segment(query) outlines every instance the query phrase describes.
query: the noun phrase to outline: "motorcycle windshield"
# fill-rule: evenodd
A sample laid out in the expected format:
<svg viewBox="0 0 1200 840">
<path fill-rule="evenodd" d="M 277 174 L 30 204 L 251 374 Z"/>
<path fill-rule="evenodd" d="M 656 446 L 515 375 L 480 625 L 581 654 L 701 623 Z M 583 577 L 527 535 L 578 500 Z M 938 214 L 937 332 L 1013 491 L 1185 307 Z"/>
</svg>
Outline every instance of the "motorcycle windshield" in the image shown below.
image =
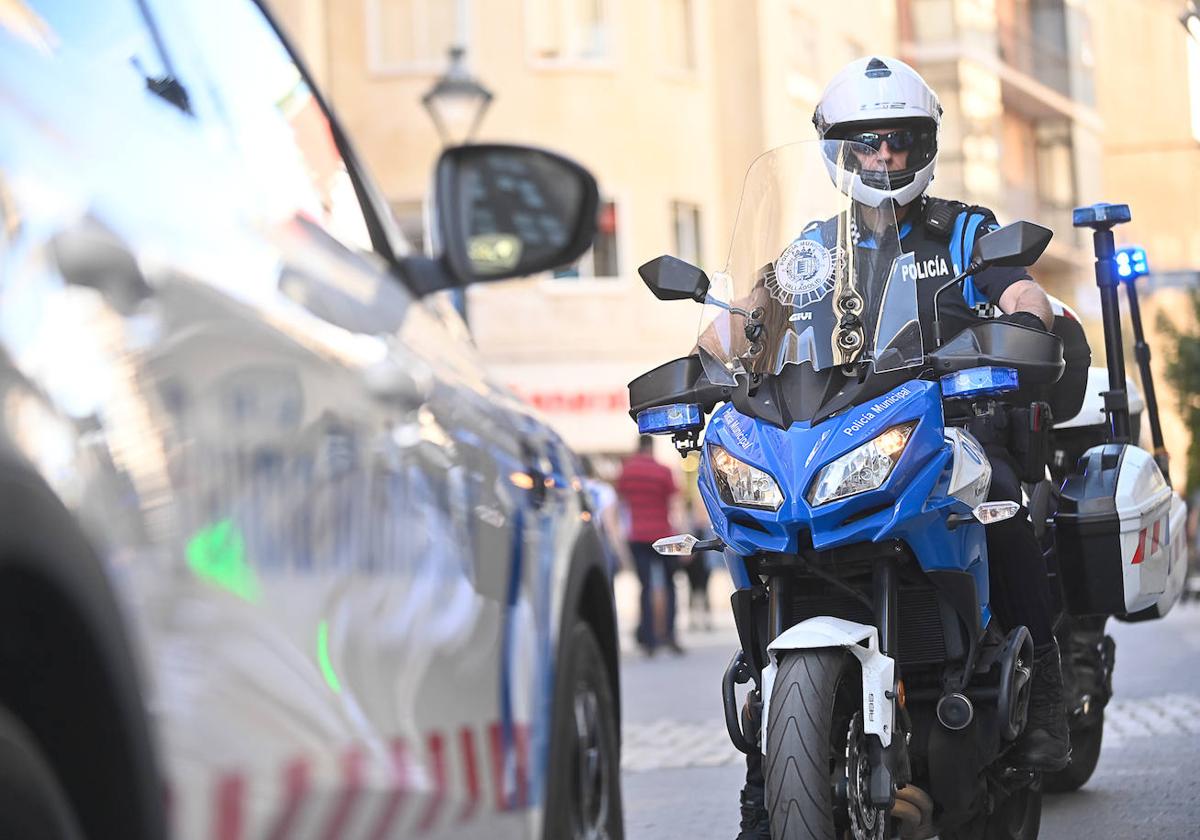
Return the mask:
<svg viewBox="0 0 1200 840">
<path fill-rule="evenodd" d="M 919 322 L 914 255 L 902 253 L 892 202 L 876 207 L 858 200 L 863 182 L 887 190 L 888 177 L 882 155 L 866 146 L 844 141 L 817 141 L 794 143 L 764 153 L 752 163 L 745 178 L 726 266 L 711 276 L 697 346 L 710 382 L 732 385 L 739 373 L 778 374 L 786 365 L 809 365 L 816 371 L 867 362 L 876 374 L 921 364 L 924 356 Z"/>
</svg>

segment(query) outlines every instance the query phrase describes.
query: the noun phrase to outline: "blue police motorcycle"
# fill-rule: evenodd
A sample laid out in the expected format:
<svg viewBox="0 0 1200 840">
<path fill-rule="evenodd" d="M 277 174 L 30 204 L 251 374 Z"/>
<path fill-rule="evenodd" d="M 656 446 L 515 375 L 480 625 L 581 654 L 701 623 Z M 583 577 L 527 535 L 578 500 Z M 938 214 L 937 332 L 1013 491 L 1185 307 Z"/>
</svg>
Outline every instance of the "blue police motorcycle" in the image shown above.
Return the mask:
<svg viewBox="0 0 1200 840">
<path fill-rule="evenodd" d="M 671 434 L 682 454 L 700 452 L 699 489 L 718 537 L 704 543 L 687 534 L 659 541 L 663 554 L 722 549 L 737 589 L 731 600 L 741 645 L 723 679 L 727 726 L 733 743 L 744 752 L 761 751 L 771 835 L 774 839 L 856 837 L 1035 838 L 1042 808 L 1039 777 L 1006 764 L 1005 754 L 1025 724 L 1033 650 L 1026 627 L 1001 628 L 990 612 L 985 527 L 1019 513 L 1016 502 L 987 502 L 991 471 L 981 446 L 966 428 L 1006 400 L 1027 404 L 1063 370 L 1062 344 L 1055 335 L 999 321 L 982 321 L 928 350 L 917 311 L 986 265 L 1029 265 L 1042 254 L 1051 231 L 1023 221 L 986 234 L 966 266 L 931 265 L 903 252 L 892 205 L 872 207 L 854 199 L 861 182 L 886 183 L 886 172 L 871 171 L 871 150 L 836 140 L 783 146 L 756 159 L 746 178 L 727 265 L 711 275 L 670 256 L 658 257 L 639 271 L 659 299 L 690 299 L 705 306 L 693 355 L 664 364 L 630 383 L 631 412 L 643 433 Z M 747 711 L 739 714 L 737 685 L 752 683 Z"/>
</svg>

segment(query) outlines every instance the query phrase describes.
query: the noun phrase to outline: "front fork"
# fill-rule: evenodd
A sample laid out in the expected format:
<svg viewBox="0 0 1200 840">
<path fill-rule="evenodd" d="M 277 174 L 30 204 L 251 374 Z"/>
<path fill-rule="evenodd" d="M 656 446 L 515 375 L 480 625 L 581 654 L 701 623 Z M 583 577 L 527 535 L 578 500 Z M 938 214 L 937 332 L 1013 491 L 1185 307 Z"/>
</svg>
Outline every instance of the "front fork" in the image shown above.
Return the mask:
<svg viewBox="0 0 1200 840">
<path fill-rule="evenodd" d="M 745 753 L 761 750 L 759 729 L 746 734 L 742 726 L 743 717 L 737 707 L 735 686 L 753 680 L 755 685 L 748 702 L 761 702 L 761 674 L 767 662 L 767 645 L 790 627 L 790 605 L 797 580 L 788 574 L 769 577 L 767 587 L 756 586 L 736 591 L 731 600 L 742 649 L 734 657 L 725 673 L 722 686 L 727 729 L 735 747 Z M 899 727 L 886 748 L 878 736 L 868 735 L 868 759 L 871 768 L 870 793 L 872 805 L 889 810 L 894 804 L 895 787 L 908 781 L 910 776 L 907 751 L 907 726 Z M 898 624 L 896 560 L 886 556 L 873 559 L 872 576 L 872 608 L 879 639 L 879 651 L 894 660 L 898 658 Z M 897 685 L 886 695 L 890 703 L 897 704 Z M 748 717 L 758 720 L 765 710 L 758 709 Z M 893 715 L 893 720 L 902 721 L 905 714 Z"/>
</svg>

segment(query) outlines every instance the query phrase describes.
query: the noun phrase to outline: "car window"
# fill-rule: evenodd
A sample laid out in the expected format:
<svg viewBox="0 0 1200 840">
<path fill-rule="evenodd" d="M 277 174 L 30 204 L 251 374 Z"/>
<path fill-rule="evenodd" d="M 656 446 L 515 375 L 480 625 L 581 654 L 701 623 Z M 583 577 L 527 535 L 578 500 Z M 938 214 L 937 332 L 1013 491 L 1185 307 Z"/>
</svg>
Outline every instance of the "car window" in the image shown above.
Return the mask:
<svg viewBox="0 0 1200 840">
<path fill-rule="evenodd" d="M 90 0 L 86 4 L 67 0 L 15 0 L 11 3 L 0 2 L 0 26 L 45 51 L 62 54 L 87 64 L 90 69 L 107 77 L 105 81 L 127 86 L 127 91 L 154 94 L 187 111 L 186 97 L 175 83 L 168 62 L 159 47 L 149 19 L 144 16 L 136 0 Z"/>
<path fill-rule="evenodd" d="M 372 249 L 367 223 L 348 167 L 336 145 L 329 119 L 293 59 L 261 10 L 250 0 L 171 0 L 170 13 L 186 18 L 188 37 L 204 66 L 211 94 L 230 127 L 261 206 L 271 223 L 284 223 L 296 217 L 316 224 L 347 247 L 365 251 Z"/>
</svg>

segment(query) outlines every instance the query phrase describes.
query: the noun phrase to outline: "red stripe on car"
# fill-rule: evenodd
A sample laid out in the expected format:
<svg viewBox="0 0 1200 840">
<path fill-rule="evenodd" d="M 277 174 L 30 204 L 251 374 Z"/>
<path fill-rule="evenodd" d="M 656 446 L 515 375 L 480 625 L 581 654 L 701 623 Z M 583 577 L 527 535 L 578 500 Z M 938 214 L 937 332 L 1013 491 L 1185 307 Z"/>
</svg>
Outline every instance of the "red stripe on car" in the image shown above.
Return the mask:
<svg viewBox="0 0 1200 840">
<path fill-rule="evenodd" d="M 234 773 L 221 776 L 218 780 L 215 801 L 216 814 L 213 836 L 215 840 L 240 840 L 242 832 L 245 791 L 246 786 L 244 776 Z"/>
<path fill-rule="evenodd" d="M 505 790 L 503 741 L 501 723 L 492 723 L 489 729 L 489 741 L 491 756 L 491 763 L 496 795 L 496 801 L 495 805 L 498 812 L 503 812 L 507 810 L 507 799 Z"/>
<path fill-rule="evenodd" d="M 501 723 L 493 723 L 489 730 L 492 764 L 492 770 L 496 785 L 496 810 L 502 812 L 529 806 L 529 727 L 525 724 L 514 724 L 512 728 L 513 736 L 513 757 L 515 761 L 515 791 L 511 789 L 506 778 L 506 762 L 504 733 Z"/>
<path fill-rule="evenodd" d="M 304 758 L 296 758 L 284 768 L 284 805 L 268 837 L 272 840 L 286 840 L 292 831 L 310 788 L 310 777 L 311 769 L 308 760 Z"/>
<path fill-rule="evenodd" d="M 480 782 L 475 745 L 474 731 L 469 727 L 463 727 L 460 732 L 460 745 L 466 778 L 467 796 L 466 803 L 459 817 L 460 822 L 465 822 L 473 817 L 477 809 L 480 798 Z"/>
<path fill-rule="evenodd" d="M 516 758 L 516 783 L 517 787 L 516 806 L 522 808 L 529 806 L 529 726 L 522 724 L 514 724 L 514 735 Z"/>
<path fill-rule="evenodd" d="M 391 744 L 393 771 L 390 793 L 373 831 L 368 835 L 371 840 L 385 840 L 389 837 L 408 795 L 409 777 L 407 749 L 403 739 L 395 739 Z"/>
<path fill-rule="evenodd" d="M 429 736 L 427 744 L 434 787 L 430 800 L 422 816 L 417 828 L 419 833 L 427 833 L 435 824 L 441 813 L 447 785 L 443 737 L 439 733 L 434 733 Z"/>
<path fill-rule="evenodd" d="M 334 811 L 322 836 L 326 840 L 339 840 L 342 836 L 356 800 L 359 796 L 363 786 L 363 775 L 364 755 L 359 749 L 352 749 L 343 756 L 342 765 L 343 788 Z"/>
</svg>

